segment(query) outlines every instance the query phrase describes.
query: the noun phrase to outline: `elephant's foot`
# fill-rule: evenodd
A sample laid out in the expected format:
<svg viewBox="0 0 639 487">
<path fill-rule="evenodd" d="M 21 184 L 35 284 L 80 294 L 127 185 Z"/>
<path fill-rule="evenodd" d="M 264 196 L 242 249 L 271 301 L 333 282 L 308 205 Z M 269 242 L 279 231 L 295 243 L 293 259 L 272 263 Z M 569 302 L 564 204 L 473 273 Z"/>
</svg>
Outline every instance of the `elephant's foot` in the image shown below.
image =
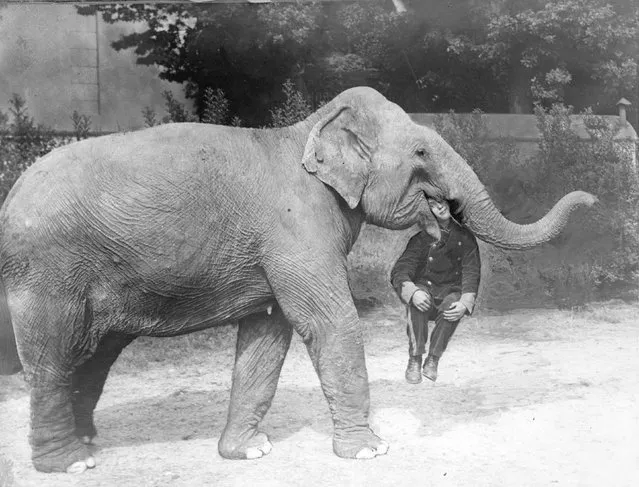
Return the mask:
<svg viewBox="0 0 639 487">
<path fill-rule="evenodd" d="M 239 437 L 233 438 L 225 432 L 219 442 L 218 449 L 221 456 L 227 459 L 258 459 L 270 453 L 272 449 L 272 445 L 265 433 L 257 432 L 246 439 Z"/>
<path fill-rule="evenodd" d="M 32 387 L 31 394 L 31 431 L 29 438 L 32 450 L 32 462 L 36 470 L 43 472 L 62 472 L 79 473 L 89 468 L 95 467 L 95 462 L 87 445 L 82 442 L 76 435 L 77 431 L 77 423 L 74 417 L 70 391 L 65 387 L 48 385 L 48 387 Z M 86 436 L 90 431 L 81 431 L 81 436 Z M 93 421 L 82 423 L 89 426 Z"/>
<path fill-rule="evenodd" d="M 364 430 L 353 432 L 343 432 L 336 434 L 333 440 L 333 448 L 336 455 L 343 458 L 360 459 L 371 459 L 377 456 L 386 454 L 389 448 L 389 444 L 383 441 L 368 428 Z"/>
<path fill-rule="evenodd" d="M 33 464 L 36 470 L 47 473 L 56 472 L 63 472 L 75 474 L 81 473 L 96 466 L 95 460 L 86 445 L 75 439 L 74 443 L 70 444 L 64 449 L 66 451 L 56 450 L 48 454 L 38 454 L 38 452 L 34 452 L 33 460 Z"/>
</svg>

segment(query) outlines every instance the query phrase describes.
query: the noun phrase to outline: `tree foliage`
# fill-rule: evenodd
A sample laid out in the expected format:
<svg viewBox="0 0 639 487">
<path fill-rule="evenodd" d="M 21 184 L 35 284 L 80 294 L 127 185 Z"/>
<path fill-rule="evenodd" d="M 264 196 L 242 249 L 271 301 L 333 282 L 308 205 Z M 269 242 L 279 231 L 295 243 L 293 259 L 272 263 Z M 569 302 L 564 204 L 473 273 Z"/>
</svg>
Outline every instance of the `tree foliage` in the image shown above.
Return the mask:
<svg viewBox="0 0 639 487">
<path fill-rule="evenodd" d="M 214 89 L 211 87 L 207 87 L 204 91 L 203 101 L 204 105 L 201 121 L 205 123 L 216 124 L 223 124 L 227 122 L 229 115 L 229 103 L 222 89 Z"/>
<path fill-rule="evenodd" d="M 623 286 L 636 287 L 639 277 L 639 177 L 632 161 L 632 152 L 636 150 L 635 144 L 624 144 L 613 139 L 619 128 L 603 117 L 593 114 L 589 108 L 583 112 L 583 122 L 590 139 L 586 143 L 573 132 L 569 118 L 573 108 L 554 103 L 548 110 L 536 105 L 535 110 L 541 135 L 537 194 L 547 193 L 548 200 L 555 200 L 567 192 L 580 189 L 595 193 L 601 202 L 578 224 L 583 234 L 594 240 L 601 235 L 608 241 L 607 249 L 596 256 L 584 255 L 588 262 L 583 263 L 583 270 L 587 271 L 587 279 L 581 279 L 600 290 Z M 565 282 L 565 275 L 563 281 L 567 289 L 575 289 L 574 282 Z M 580 277 L 573 269 L 571 278 Z M 558 281 L 558 276 L 554 274 L 553 279 Z"/>
<path fill-rule="evenodd" d="M 291 81 L 287 80 L 283 86 L 283 90 L 285 98 L 284 102 L 280 105 L 271 110 L 271 127 L 284 127 L 292 125 L 308 117 L 311 113 L 311 108 L 301 92 L 297 91 Z"/>
<path fill-rule="evenodd" d="M 107 4 L 76 7 L 80 13 L 91 14 L 98 10 L 106 22 L 145 22 L 148 29 L 123 36 L 112 44 L 115 49 L 133 49 L 140 64 L 161 66 L 161 78 L 184 84 L 187 96 L 195 100 L 199 117 L 203 116 L 206 88 L 221 89 L 229 101 L 229 112 L 254 126 L 269 123 L 269 108 L 284 101 L 281 85 L 289 78 L 315 109 L 321 101 L 350 86 L 361 84 L 373 86 L 410 111 L 470 111 L 475 108 L 485 111 L 531 112 L 535 101 L 550 104 L 561 100 L 580 109 L 593 104 L 598 111 L 614 109 L 614 104 L 622 95 L 636 104 L 639 0 L 558 0 L 552 3 L 539 0 L 456 0 L 449 2 L 430 0 L 396 2 L 373 0 L 367 2 L 246 4 Z"/>
<path fill-rule="evenodd" d="M 486 184 L 491 197 L 507 218 L 522 223 L 537 221 L 561 197 L 572 190 L 585 190 L 597 195 L 600 203 L 585 211 L 575 211 L 563 232 L 548 244 L 530 252 L 495 250 L 501 257 L 490 264 L 498 264 L 491 272 L 501 273 L 505 281 L 493 280 L 497 287 L 489 292 L 512 294 L 533 294 L 541 290 L 561 307 L 580 306 L 589 301 L 636 293 L 639 280 L 639 178 L 633 160 L 634 143 L 614 140 L 619 127 L 608 118 L 593 114 L 591 110 L 582 111 L 579 120 L 589 137 L 582 137 L 575 131 L 577 120 L 572 116 L 574 109 L 561 104 L 552 104 L 548 109 L 536 104 L 535 114 L 540 135 L 538 152 L 529 158 L 518 150 L 515 140 L 510 138 L 494 139 L 488 136 L 487 118 L 479 111 L 466 116 L 452 113 L 438 115 L 435 120 L 436 129 L 456 151 L 464 157 Z"/>
<path fill-rule="evenodd" d="M 626 93 L 634 93 L 637 81 L 637 65 L 639 2 L 619 2 L 615 5 L 608 0 L 564 0 L 552 2 L 540 1 L 502 0 L 474 10 L 476 14 L 474 37 L 461 33 L 451 38 L 450 48 L 460 55 L 473 55 L 482 63 L 491 67 L 511 98 L 510 111 L 530 111 L 535 100 L 550 103 L 560 101 L 571 102 L 587 93 L 590 102 L 603 103 L 614 108 L 614 102 Z"/>
</svg>

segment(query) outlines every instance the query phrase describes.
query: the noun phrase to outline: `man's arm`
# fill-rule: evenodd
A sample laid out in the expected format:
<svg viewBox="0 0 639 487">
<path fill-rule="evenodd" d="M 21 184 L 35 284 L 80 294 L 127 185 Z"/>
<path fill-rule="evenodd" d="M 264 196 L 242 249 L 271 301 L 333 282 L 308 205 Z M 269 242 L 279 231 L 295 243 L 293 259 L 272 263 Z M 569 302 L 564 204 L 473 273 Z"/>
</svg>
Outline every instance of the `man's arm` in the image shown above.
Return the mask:
<svg viewBox="0 0 639 487">
<path fill-rule="evenodd" d="M 391 284 L 403 302 L 409 304 L 413 295 L 418 288 L 413 281 L 414 281 L 422 256 L 424 243 L 420 232 L 410 239 L 405 250 L 395 264 L 391 272 Z"/>
<path fill-rule="evenodd" d="M 472 314 L 474 308 L 475 302 L 479 287 L 481 271 L 481 263 L 478 245 L 474 236 L 470 235 L 468 239 L 465 243 L 464 253 L 462 259 L 462 294 L 459 301 L 467 308 L 468 314 Z"/>
</svg>

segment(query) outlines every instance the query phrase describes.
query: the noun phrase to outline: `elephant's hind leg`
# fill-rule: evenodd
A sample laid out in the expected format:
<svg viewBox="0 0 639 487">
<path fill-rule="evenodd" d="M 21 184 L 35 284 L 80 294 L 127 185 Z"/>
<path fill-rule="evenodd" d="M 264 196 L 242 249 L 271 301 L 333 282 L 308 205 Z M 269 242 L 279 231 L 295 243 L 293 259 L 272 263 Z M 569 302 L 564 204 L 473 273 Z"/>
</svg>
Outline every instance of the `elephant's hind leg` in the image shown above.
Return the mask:
<svg viewBox="0 0 639 487">
<path fill-rule="evenodd" d="M 86 445 L 79 441 L 75 434 L 75 423 L 72 402 L 71 378 L 76 357 L 81 356 L 88 343 L 87 337 L 82 334 L 82 324 L 85 318 L 83 300 L 66 300 L 55 288 L 45 290 L 31 291 L 13 289 L 8 292 L 8 301 L 16 331 L 16 338 L 25 370 L 25 376 L 31 388 L 30 406 L 31 410 L 29 439 L 32 451 L 32 461 L 35 468 L 43 472 L 80 472 L 96 465 Z"/>
<path fill-rule="evenodd" d="M 266 435 L 258 430 L 258 426 L 270 406 L 275 393 L 282 366 L 289 347 L 292 335 L 292 328 L 283 316 L 279 308 L 275 307 L 271 315 L 261 313 L 240 321 L 238 331 L 235 365 L 232 380 L 232 389 L 227 424 L 218 445 L 220 456 L 231 459 L 254 459 L 269 453 L 272 447 Z"/>
<path fill-rule="evenodd" d="M 93 413 L 103 389 L 109 370 L 123 349 L 132 342 L 135 337 L 128 335 L 116 333 L 109 333 L 101 340 L 94 354 L 74 371 L 72 382 L 72 403 L 75 420 L 75 435 L 87 445 L 97 434 L 93 419 Z"/>
</svg>

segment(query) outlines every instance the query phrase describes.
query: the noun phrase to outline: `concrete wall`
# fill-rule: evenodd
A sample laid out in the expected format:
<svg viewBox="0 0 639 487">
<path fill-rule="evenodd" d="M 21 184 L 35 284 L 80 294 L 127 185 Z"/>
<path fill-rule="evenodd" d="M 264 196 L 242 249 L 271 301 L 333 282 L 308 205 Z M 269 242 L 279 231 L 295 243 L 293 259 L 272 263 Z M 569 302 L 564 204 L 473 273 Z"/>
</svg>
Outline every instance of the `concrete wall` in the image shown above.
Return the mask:
<svg viewBox="0 0 639 487">
<path fill-rule="evenodd" d="M 141 111 L 146 106 L 154 107 L 160 116 L 164 114 L 163 90 L 171 90 L 179 101 L 185 102 L 181 85 L 160 80 L 158 67 L 136 65 L 136 55 L 130 50 L 117 52 L 109 45 L 123 35 L 143 30 L 146 24 L 125 23 L 113 25 L 98 21 L 98 39 L 100 55 L 100 84 L 101 114 L 97 110 L 96 68 L 96 52 L 95 17 L 80 16 L 73 5 L 35 4 L 10 4 L 0 10 L 0 111 L 7 112 L 12 94 L 16 93 L 26 99 L 29 111 L 36 121 L 57 130 L 72 130 L 71 114 L 75 110 L 92 118 L 93 129 L 107 131 L 132 130 L 145 126 Z"/>
</svg>

